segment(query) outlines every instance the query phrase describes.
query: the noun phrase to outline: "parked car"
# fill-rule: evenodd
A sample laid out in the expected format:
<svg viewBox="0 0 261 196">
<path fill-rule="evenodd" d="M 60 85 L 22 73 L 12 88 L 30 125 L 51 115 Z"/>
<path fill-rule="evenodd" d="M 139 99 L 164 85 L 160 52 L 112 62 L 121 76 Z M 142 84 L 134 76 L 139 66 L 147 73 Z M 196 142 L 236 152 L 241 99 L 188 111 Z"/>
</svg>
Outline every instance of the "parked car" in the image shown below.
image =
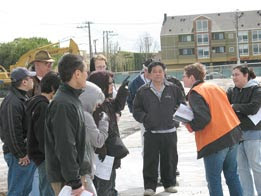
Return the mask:
<svg viewBox="0 0 261 196">
<path fill-rule="evenodd" d="M 212 79 L 223 78 L 224 78 L 224 75 L 218 72 L 209 72 L 211 73 L 207 73 L 205 77 L 206 80 Z"/>
</svg>

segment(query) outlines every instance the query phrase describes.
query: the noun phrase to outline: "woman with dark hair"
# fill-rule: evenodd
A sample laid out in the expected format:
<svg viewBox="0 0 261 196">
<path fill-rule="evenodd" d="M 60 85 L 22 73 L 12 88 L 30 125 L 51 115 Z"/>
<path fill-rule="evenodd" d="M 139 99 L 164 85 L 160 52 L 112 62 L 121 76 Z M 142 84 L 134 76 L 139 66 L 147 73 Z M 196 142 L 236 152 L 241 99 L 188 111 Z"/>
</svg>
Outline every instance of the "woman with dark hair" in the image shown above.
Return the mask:
<svg viewBox="0 0 261 196">
<path fill-rule="evenodd" d="M 104 146 L 96 151 L 102 161 L 105 157 L 107 155 L 115 157 L 111 175 L 110 180 L 104 180 L 99 178 L 95 176 L 94 181 L 95 187 L 96 185 L 97 195 L 102 196 L 116 196 L 117 192 L 115 189 L 116 169 L 120 167 L 121 163 L 121 159 L 127 155 L 128 151 L 120 139 L 120 135 L 117 120 L 116 114 L 123 110 L 125 105 L 128 94 L 128 90 L 126 87 L 128 83 L 127 82 L 123 82 L 118 91 L 117 95 L 115 99 L 112 98 L 113 88 L 113 74 L 108 71 L 95 71 L 90 74 L 88 80 L 93 83 L 100 87 L 105 96 L 105 100 L 102 105 L 98 108 L 96 110 L 93 114 L 96 124 L 98 124 L 100 117 L 100 113 L 104 111 L 109 116 L 109 122 L 108 137 L 105 142 Z"/>
<path fill-rule="evenodd" d="M 258 195 L 261 195 L 261 121 L 255 123 L 250 119 L 250 115 L 255 115 L 259 112 L 261 105 L 261 88 L 258 82 L 255 80 L 256 76 L 252 69 L 251 69 L 246 66 L 239 65 L 234 68 L 233 67 L 232 76 L 235 87 L 228 89 L 227 94 L 230 102 L 239 119 L 241 122 L 240 126 L 243 131 L 243 136 L 238 149 L 238 154 L 237 158 L 238 166 L 238 171 L 244 195 L 254 195 L 254 183 L 256 188 Z M 253 174 L 253 178 L 252 179 L 251 169 Z"/>
</svg>

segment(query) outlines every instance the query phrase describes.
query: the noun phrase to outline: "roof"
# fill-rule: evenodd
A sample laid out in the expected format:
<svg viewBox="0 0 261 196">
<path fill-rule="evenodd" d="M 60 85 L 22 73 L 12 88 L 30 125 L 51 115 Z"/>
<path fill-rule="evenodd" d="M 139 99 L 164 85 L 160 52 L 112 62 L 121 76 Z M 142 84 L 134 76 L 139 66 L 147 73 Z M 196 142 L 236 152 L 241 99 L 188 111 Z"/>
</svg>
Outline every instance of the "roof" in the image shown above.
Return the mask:
<svg viewBox="0 0 261 196">
<path fill-rule="evenodd" d="M 223 13 L 201 14 L 195 15 L 173 16 L 168 16 L 164 17 L 165 23 L 163 20 L 163 23 L 161 31 L 161 36 L 164 35 L 172 35 L 185 34 L 189 34 L 193 33 L 193 21 L 199 17 L 202 16 L 207 18 L 211 20 L 212 24 L 212 32 L 229 31 L 235 31 L 235 20 L 236 12 L 225 12 Z M 238 24 L 239 30 L 258 29 L 261 29 L 261 10 L 256 10 L 252 11 L 244 11 L 238 12 L 239 20 L 238 19 Z"/>
</svg>

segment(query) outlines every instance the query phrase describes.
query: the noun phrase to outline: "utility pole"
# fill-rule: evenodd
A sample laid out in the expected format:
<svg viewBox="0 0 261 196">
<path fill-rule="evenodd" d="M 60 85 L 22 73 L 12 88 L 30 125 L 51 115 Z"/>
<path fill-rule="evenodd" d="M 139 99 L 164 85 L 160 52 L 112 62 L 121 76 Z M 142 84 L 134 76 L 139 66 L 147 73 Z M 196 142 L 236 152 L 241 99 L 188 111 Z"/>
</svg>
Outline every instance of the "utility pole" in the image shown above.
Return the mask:
<svg viewBox="0 0 261 196">
<path fill-rule="evenodd" d="M 94 39 L 93 41 L 94 47 L 94 53 L 97 54 L 96 45 L 96 41 L 97 43 L 98 39 Z"/>
<path fill-rule="evenodd" d="M 108 62 L 110 62 L 111 59 L 110 58 L 109 43 L 109 36 L 114 36 L 118 34 L 113 34 L 112 35 L 113 31 L 103 31 L 103 53 L 106 57 Z"/>
<path fill-rule="evenodd" d="M 105 37 L 106 31 L 103 31 L 103 55 L 105 55 Z"/>
<path fill-rule="evenodd" d="M 240 10 L 236 10 L 235 15 L 235 21 L 236 35 L 236 47 L 237 61 L 238 66 L 240 63 L 240 56 L 239 45 L 238 34 L 238 30 L 239 26 L 238 23 L 240 16 L 241 18 L 243 14 L 241 12 L 239 15 L 238 11 Z"/>
<path fill-rule="evenodd" d="M 89 48 L 90 56 L 90 60 L 93 56 L 92 50 L 91 37 L 91 32 L 90 23 L 89 21 L 87 22 L 88 24 L 89 39 Z"/>
<path fill-rule="evenodd" d="M 89 54 L 91 59 L 93 56 L 92 50 L 91 37 L 91 27 L 90 26 L 91 22 L 88 21 L 83 24 L 87 24 L 87 27 L 86 25 L 78 26 L 77 28 L 85 29 L 88 28 L 88 32 L 89 46 Z"/>
</svg>

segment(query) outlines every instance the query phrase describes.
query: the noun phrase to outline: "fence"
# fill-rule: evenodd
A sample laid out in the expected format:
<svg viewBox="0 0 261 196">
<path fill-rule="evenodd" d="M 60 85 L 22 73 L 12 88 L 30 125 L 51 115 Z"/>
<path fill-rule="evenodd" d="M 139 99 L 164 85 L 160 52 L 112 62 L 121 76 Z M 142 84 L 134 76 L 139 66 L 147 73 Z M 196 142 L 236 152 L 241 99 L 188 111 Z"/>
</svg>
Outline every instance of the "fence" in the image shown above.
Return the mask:
<svg viewBox="0 0 261 196">
<path fill-rule="evenodd" d="M 206 66 L 207 75 L 206 73 L 206 79 L 225 78 L 231 78 L 232 72 L 233 67 L 237 66 L 235 64 L 232 64 L 228 65 L 210 66 Z M 129 74 L 130 76 L 129 80 L 131 81 L 141 72 L 139 71 L 131 71 L 129 72 L 116 72 L 114 75 L 114 79 L 116 84 L 120 84 Z M 175 77 L 180 80 L 182 80 L 182 76 L 184 71 L 183 69 L 172 69 L 168 70 L 167 68 L 167 75 L 171 75 Z M 251 63 L 247 65 L 252 68 L 253 68 L 254 72 L 255 72 L 256 76 L 261 76 L 261 63 Z"/>
</svg>

